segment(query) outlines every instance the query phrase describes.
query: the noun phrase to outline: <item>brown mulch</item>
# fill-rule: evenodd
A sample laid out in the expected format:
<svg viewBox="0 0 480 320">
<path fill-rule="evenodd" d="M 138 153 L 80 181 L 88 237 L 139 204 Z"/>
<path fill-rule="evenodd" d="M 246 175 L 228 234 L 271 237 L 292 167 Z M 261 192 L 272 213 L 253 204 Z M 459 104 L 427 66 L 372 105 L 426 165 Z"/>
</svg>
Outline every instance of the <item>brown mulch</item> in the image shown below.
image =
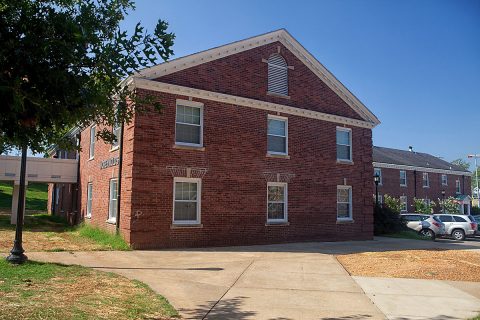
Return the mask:
<svg viewBox="0 0 480 320">
<path fill-rule="evenodd" d="M 480 282 L 480 253 L 471 251 L 461 250 L 448 250 L 435 249 L 431 250 L 408 250 L 400 251 L 370 252 L 342 255 L 335 256 L 337 259 L 351 275 L 356 276 L 398 278 L 430 279 L 437 280 L 469 281 Z"/>
</svg>

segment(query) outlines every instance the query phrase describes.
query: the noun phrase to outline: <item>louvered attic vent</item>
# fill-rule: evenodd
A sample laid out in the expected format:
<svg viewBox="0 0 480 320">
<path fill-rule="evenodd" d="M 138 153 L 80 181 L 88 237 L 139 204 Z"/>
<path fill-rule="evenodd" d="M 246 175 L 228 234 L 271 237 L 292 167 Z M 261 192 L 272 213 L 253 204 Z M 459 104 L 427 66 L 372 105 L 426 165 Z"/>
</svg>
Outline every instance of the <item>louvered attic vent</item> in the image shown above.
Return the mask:
<svg viewBox="0 0 480 320">
<path fill-rule="evenodd" d="M 268 60 L 268 92 L 281 95 L 288 96 L 288 68 L 287 64 L 285 60 L 281 55 L 277 54 L 272 54 Z"/>
</svg>

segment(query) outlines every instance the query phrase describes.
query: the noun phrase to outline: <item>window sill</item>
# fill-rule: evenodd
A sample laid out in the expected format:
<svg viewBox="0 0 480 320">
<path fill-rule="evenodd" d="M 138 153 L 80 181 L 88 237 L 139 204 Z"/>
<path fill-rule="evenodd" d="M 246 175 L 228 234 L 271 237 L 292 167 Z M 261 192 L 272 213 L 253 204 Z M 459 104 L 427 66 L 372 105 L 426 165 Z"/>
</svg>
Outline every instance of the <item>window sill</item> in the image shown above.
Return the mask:
<svg viewBox="0 0 480 320">
<path fill-rule="evenodd" d="M 173 223 L 172 225 L 171 223 L 171 229 L 178 229 L 183 228 L 192 229 L 199 228 L 203 228 L 203 224 L 198 224 L 194 223 L 190 224 L 177 224 Z"/>
<path fill-rule="evenodd" d="M 265 222 L 265 226 L 289 226 L 290 224 L 290 222 L 286 221 L 281 221 L 277 222 L 271 221 L 266 223 Z"/>
<path fill-rule="evenodd" d="M 400 187 L 407 187 L 407 185 L 400 185 Z"/>
<path fill-rule="evenodd" d="M 354 223 L 354 220 L 352 219 L 337 219 L 336 224 L 347 224 Z"/>
<path fill-rule="evenodd" d="M 116 225 L 116 218 L 111 218 L 107 220 L 106 219 L 106 223 Z"/>
<path fill-rule="evenodd" d="M 119 150 L 119 146 L 117 146 L 112 148 L 111 147 L 110 152 L 113 152 Z"/>
<path fill-rule="evenodd" d="M 268 158 L 275 158 L 286 159 L 290 159 L 290 156 L 287 154 L 279 154 L 267 153 L 266 156 Z"/>
<path fill-rule="evenodd" d="M 284 95 L 272 92 L 267 91 L 267 95 L 286 99 L 291 99 L 291 97 L 287 95 Z"/>
<path fill-rule="evenodd" d="M 186 150 L 205 151 L 205 147 L 201 146 L 196 146 L 180 145 L 176 144 L 172 147 L 175 149 Z"/>
<path fill-rule="evenodd" d="M 423 186 L 423 188 L 431 188 L 428 186 Z"/>
<path fill-rule="evenodd" d="M 94 157 L 91 157 L 87 160 L 89 161 L 94 160 Z"/>
<path fill-rule="evenodd" d="M 92 218 L 91 215 L 89 216 L 85 216 L 86 219 L 91 219 Z"/>
<path fill-rule="evenodd" d="M 336 163 L 339 164 L 354 165 L 354 162 L 351 160 L 347 160 L 337 159 Z"/>
</svg>

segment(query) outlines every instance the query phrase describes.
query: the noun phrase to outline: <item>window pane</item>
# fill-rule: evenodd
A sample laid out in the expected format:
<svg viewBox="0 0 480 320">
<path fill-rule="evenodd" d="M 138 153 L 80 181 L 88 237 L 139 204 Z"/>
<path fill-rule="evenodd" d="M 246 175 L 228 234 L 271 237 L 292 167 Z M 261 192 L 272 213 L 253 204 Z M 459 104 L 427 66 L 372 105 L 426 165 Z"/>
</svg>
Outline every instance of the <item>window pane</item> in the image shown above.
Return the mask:
<svg viewBox="0 0 480 320">
<path fill-rule="evenodd" d="M 196 221 L 197 219 L 196 213 L 197 211 L 197 203 L 195 202 L 175 202 L 174 213 L 174 220 L 177 221 Z"/>
<path fill-rule="evenodd" d="M 278 135 L 283 136 L 285 136 L 285 124 L 286 122 L 281 120 L 269 119 L 268 122 L 268 134 Z"/>
<path fill-rule="evenodd" d="M 284 187 L 282 186 L 269 186 L 268 189 L 268 201 L 284 201 Z"/>
<path fill-rule="evenodd" d="M 337 206 L 337 217 L 340 218 L 349 218 L 350 216 L 349 207 L 351 206 L 347 203 L 338 203 Z"/>
<path fill-rule="evenodd" d="M 337 130 L 336 133 L 337 144 L 348 145 L 350 145 L 350 133 L 349 131 Z"/>
<path fill-rule="evenodd" d="M 454 220 L 457 222 L 468 222 L 463 218 L 458 216 L 454 216 Z"/>
<path fill-rule="evenodd" d="M 273 152 L 286 153 L 286 138 L 282 137 L 272 136 L 268 136 L 268 141 L 267 145 L 268 151 Z"/>
<path fill-rule="evenodd" d="M 195 144 L 200 144 L 200 136 L 201 128 L 202 127 L 198 126 L 183 124 L 178 124 L 177 122 L 176 127 L 176 142 L 190 143 Z"/>
<path fill-rule="evenodd" d="M 199 125 L 200 123 L 200 108 L 191 107 L 183 106 L 179 105 L 178 107 L 177 105 L 177 122 L 187 123 L 191 124 L 195 124 Z"/>
<path fill-rule="evenodd" d="M 346 189 L 341 188 L 337 189 L 337 202 L 349 202 L 349 189 Z"/>
<path fill-rule="evenodd" d="M 350 147 L 348 146 L 337 145 L 337 159 L 348 160 L 350 160 Z"/>
<path fill-rule="evenodd" d="M 183 182 L 176 182 L 175 185 L 175 200 L 197 200 L 197 184 L 195 183 Z"/>
<path fill-rule="evenodd" d="M 452 216 L 446 215 L 442 215 L 438 216 L 441 221 L 444 222 L 453 222 L 453 220 Z"/>
<path fill-rule="evenodd" d="M 284 213 L 284 204 L 282 203 L 269 203 L 268 206 L 268 219 L 283 219 L 285 218 Z"/>
</svg>

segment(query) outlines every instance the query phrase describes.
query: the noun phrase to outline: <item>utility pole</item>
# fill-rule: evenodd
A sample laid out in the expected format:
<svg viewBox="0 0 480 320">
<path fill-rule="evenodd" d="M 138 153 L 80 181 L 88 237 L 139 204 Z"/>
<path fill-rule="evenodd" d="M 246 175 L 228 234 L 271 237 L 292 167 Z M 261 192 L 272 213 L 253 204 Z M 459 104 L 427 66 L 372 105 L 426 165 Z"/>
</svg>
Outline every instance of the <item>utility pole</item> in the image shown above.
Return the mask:
<svg viewBox="0 0 480 320">
<path fill-rule="evenodd" d="M 471 154 L 466 157 L 470 158 L 474 158 L 475 172 L 476 183 L 477 197 L 477 207 L 480 207 L 480 195 L 479 182 L 478 171 L 477 162 L 477 158 L 480 158 L 480 154 Z"/>
</svg>

